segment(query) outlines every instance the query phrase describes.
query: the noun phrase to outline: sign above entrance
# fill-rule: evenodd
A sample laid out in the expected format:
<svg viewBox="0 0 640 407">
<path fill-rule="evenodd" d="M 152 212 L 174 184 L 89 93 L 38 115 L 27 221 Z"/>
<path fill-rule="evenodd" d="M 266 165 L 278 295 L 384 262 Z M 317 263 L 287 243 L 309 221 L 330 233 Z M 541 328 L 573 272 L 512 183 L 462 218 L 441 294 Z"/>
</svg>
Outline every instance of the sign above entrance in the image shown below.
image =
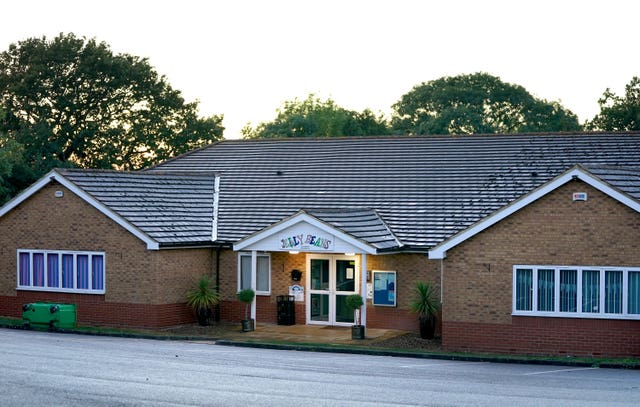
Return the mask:
<svg viewBox="0 0 640 407">
<path fill-rule="evenodd" d="M 323 235 L 316 233 L 308 233 L 304 232 L 302 233 L 282 235 L 280 239 L 280 248 L 286 250 L 321 251 L 333 251 L 335 239 L 332 235 Z"/>
<path fill-rule="evenodd" d="M 301 212 L 293 216 L 264 229 L 242 240 L 234 245 L 234 250 L 250 251 L 289 252 L 332 253 L 361 253 L 374 254 L 377 250 L 368 244 L 343 231 L 339 228 L 326 223 L 304 212 Z"/>
</svg>

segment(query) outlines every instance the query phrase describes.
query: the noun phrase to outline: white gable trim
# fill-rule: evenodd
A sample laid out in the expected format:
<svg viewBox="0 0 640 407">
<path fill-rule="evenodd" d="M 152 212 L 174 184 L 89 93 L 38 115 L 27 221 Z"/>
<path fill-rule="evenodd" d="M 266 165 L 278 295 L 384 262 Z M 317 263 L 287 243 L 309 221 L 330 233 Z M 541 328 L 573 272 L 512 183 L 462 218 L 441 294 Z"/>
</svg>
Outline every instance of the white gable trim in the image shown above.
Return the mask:
<svg viewBox="0 0 640 407">
<path fill-rule="evenodd" d="M 335 236 L 341 239 L 347 243 L 359 249 L 364 253 L 371 254 L 377 254 L 376 248 L 322 221 L 317 218 L 310 215 L 303 210 L 292 216 L 272 225 L 241 240 L 233 246 L 234 251 L 247 250 L 256 250 L 260 251 L 267 250 L 256 246 L 255 244 L 284 230 L 300 223 L 306 223 Z"/>
<path fill-rule="evenodd" d="M 159 250 L 159 243 L 103 204 L 101 203 L 55 170 L 52 170 L 47 174 L 13 199 L 0 209 L 0 218 L 26 200 L 45 186 L 55 180 L 95 208 L 144 242 L 149 250 Z"/>
<path fill-rule="evenodd" d="M 429 259 L 444 259 L 448 250 L 454 247 L 504 219 L 519 210 L 563 185 L 574 179 L 579 179 L 634 210 L 640 213 L 640 203 L 626 194 L 614 188 L 609 184 L 596 177 L 580 166 L 576 166 L 536 189 L 488 216 L 466 229 L 446 240 L 429 251 Z"/>
</svg>

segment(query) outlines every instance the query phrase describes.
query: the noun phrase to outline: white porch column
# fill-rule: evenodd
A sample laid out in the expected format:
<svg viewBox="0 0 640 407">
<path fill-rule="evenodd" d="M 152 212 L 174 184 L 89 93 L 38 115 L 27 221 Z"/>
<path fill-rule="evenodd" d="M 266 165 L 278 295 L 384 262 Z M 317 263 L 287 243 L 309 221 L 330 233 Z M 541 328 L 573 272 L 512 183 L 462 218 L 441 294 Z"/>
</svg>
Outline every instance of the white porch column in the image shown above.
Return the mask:
<svg viewBox="0 0 640 407">
<path fill-rule="evenodd" d="M 257 251 L 252 249 L 251 256 L 251 289 L 256 293 L 257 281 Z M 256 318 L 256 299 L 255 296 L 251 306 L 251 318 L 255 320 Z"/>
<path fill-rule="evenodd" d="M 363 306 L 361 308 L 361 315 L 360 317 L 361 321 L 360 323 L 364 326 L 366 326 L 366 322 L 367 294 L 367 254 L 362 252 L 361 257 L 361 290 L 360 294 L 363 298 L 364 302 Z"/>
</svg>

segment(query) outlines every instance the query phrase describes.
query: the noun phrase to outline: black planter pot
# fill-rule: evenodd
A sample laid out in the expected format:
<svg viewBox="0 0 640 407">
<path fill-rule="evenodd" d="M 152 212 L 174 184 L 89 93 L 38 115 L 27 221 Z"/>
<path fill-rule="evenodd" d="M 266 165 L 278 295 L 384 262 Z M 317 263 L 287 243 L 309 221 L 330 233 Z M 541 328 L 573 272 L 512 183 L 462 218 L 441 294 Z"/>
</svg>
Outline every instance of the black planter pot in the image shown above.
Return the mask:
<svg viewBox="0 0 640 407">
<path fill-rule="evenodd" d="M 436 320 L 435 316 L 432 315 L 427 317 L 420 317 L 419 320 L 420 331 L 420 335 L 422 339 L 433 339 L 435 334 Z"/>
<path fill-rule="evenodd" d="M 241 321 L 242 325 L 242 332 L 247 332 L 254 331 L 255 328 L 254 321 L 253 319 L 245 319 Z"/>
<path fill-rule="evenodd" d="M 212 310 L 210 309 L 198 309 L 196 312 L 196 316 L 198 324 L 201 326 L 206 326 L 210 325 L 212 316 Z"/>
<path fill-rule="evenodd" d="M 352 325 L 351 330 L 352 335 L 352 339 L 365 339 L 365 326 L 363 325 Z"/>
</svg>

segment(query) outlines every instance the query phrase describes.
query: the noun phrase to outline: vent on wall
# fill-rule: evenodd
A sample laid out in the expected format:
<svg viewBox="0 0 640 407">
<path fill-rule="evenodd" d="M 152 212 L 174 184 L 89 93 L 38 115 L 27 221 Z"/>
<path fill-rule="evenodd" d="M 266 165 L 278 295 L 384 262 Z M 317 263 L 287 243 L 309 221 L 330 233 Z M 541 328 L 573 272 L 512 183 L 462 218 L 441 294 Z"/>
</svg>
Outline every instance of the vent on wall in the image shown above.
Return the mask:
<svg viewBox="0 0 640 407">
<path fill-rule="evenodd" d="M 587 193 L 585 192 L 574 192 L 573 195 L 573 201 L 587 201 Z"/>
<path fill-rule="evenodd" d="M 63 197 L 63 191 L 59 190 L 57 191 L 55 191 L 55 196 L 56 198 L 60 198 Z"/>
</svg>

